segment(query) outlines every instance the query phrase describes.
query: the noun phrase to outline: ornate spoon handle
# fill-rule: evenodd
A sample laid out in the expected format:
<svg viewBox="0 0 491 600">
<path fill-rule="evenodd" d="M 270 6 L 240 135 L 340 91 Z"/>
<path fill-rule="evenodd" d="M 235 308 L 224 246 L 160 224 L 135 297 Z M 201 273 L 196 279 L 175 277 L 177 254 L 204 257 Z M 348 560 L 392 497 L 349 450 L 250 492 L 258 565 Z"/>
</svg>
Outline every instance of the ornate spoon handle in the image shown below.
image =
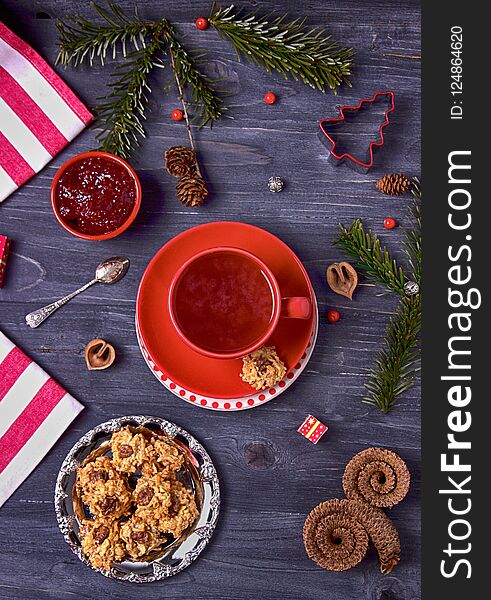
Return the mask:
<svg viewBox="0 0 491 600">
<path fill-rule="evenodd" d="M 99 280 L 93 279 L 82 287 L 61 299 L 58 300 L 42 308 L 36 310 L 28 314 L 25 318 L 27 325 L 32 328 L 36 328 L 42 323 L 54 312 L 60 307 L 67 303 L 71 299 L 87 289 Z"/>
</svg>

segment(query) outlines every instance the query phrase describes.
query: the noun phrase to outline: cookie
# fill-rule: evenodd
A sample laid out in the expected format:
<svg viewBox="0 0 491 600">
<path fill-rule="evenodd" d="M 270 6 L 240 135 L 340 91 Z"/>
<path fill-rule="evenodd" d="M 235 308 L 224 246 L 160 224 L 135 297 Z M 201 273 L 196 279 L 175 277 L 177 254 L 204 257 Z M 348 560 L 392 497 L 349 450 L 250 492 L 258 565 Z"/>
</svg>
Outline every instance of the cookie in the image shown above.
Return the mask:
<svg viewBox="0 0 491 600">
<path fill-rule="evenodd" d="M 150 552 L 160 547 L 166 540 L 165 536 L 161 532 L 154 528 L 150 522 L 147 522 L 140 517 L 133 515 L 130 519 L 121 524 L 120 531 L 120 535 L 125 545 L 127 554 L 132 558 L 137 559 L 146 555 Z"/>
<path fill-rule="evenodd" d="M 172 505 L 171 487 L 171 483 L 162 473 L 158 473 L 149 478 L 141 477 L 137 482 L 133 495 L 133 500 L 136 505 L 136 509 L 135 514 L 149 517 L 153 515 L 157 512 L 166 510 Z M 152 517 L 150 520 L 154 520 Z"/>
<path fill-rule="evenodd" d="M 120 472 L 130 474 L 135 473 L 148 458 L 147 453 L 147 442 L 144 436 L 140 433 L 133 434 L 128 426 L 112 434 L 111 441 L 111 448 L 113 456 L 112 462 L 115 468 Z"/>
<path fill-rule="evenodd" d="M 147 521 L 153 522 L 160 532 L 170 534 L 177 538 L 189 527 L 194 523 L 199 515 L 195 500 L 194 492 L 177 480 L 171 481 L 162 479 L 162 475 L 158 474 L 151 478 L 146 480 L 141 479 L 138 483 L 135 498 L 137 505 L 136 514 Z"/>
<path fill-rule="evenodd" d="M 120 562 L 124 559 L 126 551 L 119 533 L 119 523 L 116 521 L 110 522 L 95 519 L 97 520 L 84 520 L 81 525 L 80 529 L 81 543 L 82 551 L 94 568 L 101 568 L 105 570 L 109 570 L 113 562 Z"/>
<path fill-rule="evenodd" d="M 243 357 L 243 364 L 242 371 L 240 376 L 242 380 L 250 385 L 258 391 L 267 388 L 272 387 L 282 380 L 286 373 L 286 368 L 284 364 L 277 354 L 274 347 L 269 347 L 263 346 L 257 350 Z"/>
<path fill-rule="evenodd" d="M 78 469 L 76 483 L 82 494 L 89 494 L 98 486 L 99 482 L 105 482 L 111 479 L 120 479 L 120 475 L 114 468 L 110 459 L 106 456 L 102 456 L 97 458 L 83 467 Z"/>
<path fill-rule="evenodd" d="M 141 468 L 142 475 L 145 477 L 151 477 L 156 474 L 160 473 L 165 476 L 172 479 L 182 467 L 184 463 L 184 458 L 180 451 L 175 446 L 164 440 L 157 438 L 152 438 L 152 445 L 147 448 L 147 453 L 148 459 L 143 464 Z"/>
<path fill-rule="evenodd" d="M 171 482 L 171 495 L 172 503 L 168 510 L 166 515 L 164 514 L 158 521 L 158 525 L 160 530 L 166 533 L 170 533 L 177 538 L 189 527 L 195 522 L 199 515 L 199 512 L 196 505 L 194 492 L 190 490 L 178 481 Z"/>
<path fill-rule="evenodd" d="M 83 502 L 88 506 L 90 511 L 95 518 L 103 518 L 110 521 L 128 514 L 132 504 L 131 495 L 131 491 L 126 480 L 121 477 L 118 479 L 109 479 L 106 481 L 99 480 L 90 491 L 83 494 L 82 497 Z"/>
</svg>

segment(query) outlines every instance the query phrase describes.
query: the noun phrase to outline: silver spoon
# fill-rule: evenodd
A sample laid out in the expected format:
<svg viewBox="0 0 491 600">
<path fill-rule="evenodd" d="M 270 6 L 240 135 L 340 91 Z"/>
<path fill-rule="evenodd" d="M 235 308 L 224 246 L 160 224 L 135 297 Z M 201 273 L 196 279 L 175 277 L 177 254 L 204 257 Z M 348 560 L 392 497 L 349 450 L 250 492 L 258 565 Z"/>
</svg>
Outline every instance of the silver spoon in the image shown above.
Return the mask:
<svg viewBox="0 0 491 600">
<path fill-rule="evenodd" d="M 76 296 L 98 282 L 108 284 L 112 284 L 117 282 L 125 275 L 128 270 L 130 263 L 129 259 L 121 257 L 112 257 L 101 262 L 96 269 L 95 278 L 77 290 L 63 298 L 44 307 L 36 310 L 26 315 L 25 319 L 28 326 L 32 328 L 36 328 L 50 316 L 55 311 Z"/>
</svg>

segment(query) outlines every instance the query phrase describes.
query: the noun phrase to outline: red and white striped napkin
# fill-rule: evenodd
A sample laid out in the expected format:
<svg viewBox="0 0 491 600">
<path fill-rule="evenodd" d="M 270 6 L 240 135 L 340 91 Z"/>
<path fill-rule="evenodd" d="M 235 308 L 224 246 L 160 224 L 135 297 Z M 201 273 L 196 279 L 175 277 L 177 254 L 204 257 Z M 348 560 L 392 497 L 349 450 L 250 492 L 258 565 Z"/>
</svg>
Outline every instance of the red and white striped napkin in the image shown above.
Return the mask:
<svg viewBox="0 0 491 600">
<path fill-rule="evenodd" d="M 18 37 L 0 21 L 0 202 L 38 172 L 91 122 L 93 116 L 75 95 L 43 59 L 26 43 Z"/>
<path fill-rule="evenodd" d="M 0 507 L 21 484 L 40 462 L 68 426 L 84 407 L 68 393 L 42 369 L 0 332 Z"/>
</svg>

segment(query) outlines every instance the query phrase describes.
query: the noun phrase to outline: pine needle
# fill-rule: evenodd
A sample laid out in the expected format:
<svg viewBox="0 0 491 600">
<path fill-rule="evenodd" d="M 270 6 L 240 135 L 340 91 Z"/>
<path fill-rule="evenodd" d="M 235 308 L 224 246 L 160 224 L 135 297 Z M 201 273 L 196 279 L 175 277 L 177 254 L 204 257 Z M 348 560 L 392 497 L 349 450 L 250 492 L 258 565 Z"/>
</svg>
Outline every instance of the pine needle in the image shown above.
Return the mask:
<svg viewBox="0 0 491 600">
<path fill-rule="evenodd" d="M 281 73 L 286 78 L 299 79 L 311 87 L 324 92 L 328 89 L 335 91 L 343 83 L 350 86 L 349 78 L 353 62 L 353 50 L 349 48 L 341 48 L 322 28 L 310 28 L 305 25 L 305 21 L 300 19 L 286 20 L 286 16 L 274 17 L 270 15 L 262 17 L 254 13 L 247 14 L 232 5 L 222 9 L 214 2 L 208 21 L 215 27 L 220 37 L 230 40 L 239 59 L 244 56 L 248 61 L 264 67 L 268 72 L 275 71 Z"/>
<path fill-rule="evenodd" d="M 119 66 L 113 75 L 114 81 L 110 84 L 111 92 L 101 98 L 102 102 L 96 108 L 97 119 L 101 124 L 101 128 L 96 137 L 100 144 L 100 149 L 117 155 L 123 158 L 129 158 L 133 149 L 139 144 L 139 137 L 145 137 L 145 131 L 141 121 L 145 119 L 145 109 L 148 102 L 148 94 L 151 90 L 149 84 L 149 77 L 157 60 L 156 53 L 165 51 L 165 40 L 159 36 L 155 36 L 151 42 L 138 52 L 134 52 L 127 57 L 127 61 Z"/>
<path fill-rule="evenodd" d="M 185 48 L 176 37 L 172 28 L 166 34 L 168 39 L 170 52 L 172 56 L 172 62 L 175 75 L 184 86 L 191 90 L 191 107 L 194 113 L 194 118 L 199 121 L 200 128 L 217 120 L 222 116 L 226 109 L 223 105 L 223 99 L 215 87 L 215 82 L 213 81 L 199 69 L 200 60 L 189 52 Z"/>
<path fill-rule="evenodd" d="M 101 143 L 101 149 L 128 158 L 140 139 L 146 135 L 143 125 L 150 89 L 149 80 L 154 67 L 164 67 L 166 58 L 170 61 L 181 102 L 185 105 L 186 121 L 188 125 L 188 104 L 185 96 L 189 95 L 189 106 L 201 126 L 215 122 L 224 114 L 223 97 L 216 88 L 216 81 L 210 79 L 201 69 L 200 57 L 186 50 L 168 20 L 164 18 L 158 21 L 143 21 L 136 11 L 128 16 L 116 3 L 106 1 L 105 8 L 93 2 L 92 7 L 101 22 L 95 23 L 79 15 L 57 23 L 59 34 L 59 49 L 56 62 L 76 67 L 85 62 L 91 65 L 97 60 L 103 65 L 109 55 L 114 59 L 121 53 L 125 60 L 115 70 L 109 93 L 100 98 L 101 102 L 96 109 L 96 119 L 102 126 L 97 138 Z M 251 15 L 243 16 L 231 6 L 223 10 L 213 5 L 210 21 L 221 35 L 231 40 L 239 56 L 244 55 L 267 70 L 280 72 L 286 77 L 292 77 L 322 91 L 328 88 L 335 90 L 342 83 L 349 84 L 348 78 L 352 63 L 352 50 L 341 48 L 320 28 L 308 29 L 299 18 L 289 22 L 283 17 L 270 18 Z"/>
<path fill-rule="evenodd" d="M 348 228 L 340 224 L 341 234 L 335 243 L 341 246 L 347 254 L 355 259 L 356 266 L 362 270 L 373 280 L 384 285 L 390 290 L 402 296 L 405 295 L 404 287 L 406 280 L 403 270 L 390 255 L 386 247 L 381 245 L 377 235 L 370 230 L 366 231 L 360 219 L 356 219 Z"/>
<path fill-rule="evenodd" d="M 88 60 L 91 66 L 96 59 L 104 64 L 108 51 L 114 60 L 119 51 L 126 57 L 127 53 L 127 45 L 137 52 L 146 45 L 145 38 L 150 32 L 153 27 L 153 23 L 145 23 L 140 19 L 136 10 L 132 16 L 126 16 L 119 6 L 108 1 L 106 10 L 94 2 L 92 7 L 102 19 L 103 24 L 94 23 L 80 16 L 71 17 L 70 22 L 60 21 L 56 23 L 59 33 L 59 50 L 55 64 L 60 63 L 65 66 L 71 65 L 75 67 Z"/>
<path fill-rule="evenodd" d="M 369 390 L 364 402 L 377 406 L 382 412 L 387 413 L 395 403 L 398 397 L 410 388 L 413 384 L 416 373 L 419 369 L 420 351 L 417 346 L 421 325 L 421 298 L 419 294 L 415 296 L 403 298 L 399 304 L 395 316 L 391 318 L 386 334 L 382 349 L 377 355 L 374 368 L 370 374 L 370 380 L 364 385 Z"/>
<path fill-rule="evenodd" d="M 409 209 L 409 214 L 412 227 L 404 232 L 405 240 L 404 238 L 403 248 L 407 257 L 413 280 L 420 285 L 421 283 L 422 257 L 422 252 L 421 229 L 422 224 L 421 205 L 421 187 L 418 179 L 414 177 L 412 190 L 413 198 L 413 202 Z"/>
<path fill-rule="evenodd" d="M 171 24 L 164 18 L 159 21 L 142 21 L 136 11 L 128 17 L 117 4 L 107 2 L 107 9 L 93 2 L 92 7 L 103 23 L 94 23 L 77 15 L 67 22 L 58 22 L 59 38 L 59 51 L 56 61 L 66 66 L 71 65 L 75 67 L 88 61 L 91 66 L 98 59 L 102 65 L 109 54 L 114 58 L 121 52 L 125 60 L 115 68 L 108 93 L 98 99 L 100 103 L 96 108 L 96 121 L 102 126 L 96 137 L 100 143 L 100 149 L 127 159 L 145 134 L 143 124 L 150 91 L 149 79 L 154 68 L 166 66 L 165 59 L 169 57 L 175 75 L 182 84 L 184 89 L 189 88 L 193 115 L 202 125 L 213 122 L 220 118 L 225 110 L 221 96 L 215 88 L 212 80 L 199 70 L 199 62 L 179 41 Z"/>
</svg>

